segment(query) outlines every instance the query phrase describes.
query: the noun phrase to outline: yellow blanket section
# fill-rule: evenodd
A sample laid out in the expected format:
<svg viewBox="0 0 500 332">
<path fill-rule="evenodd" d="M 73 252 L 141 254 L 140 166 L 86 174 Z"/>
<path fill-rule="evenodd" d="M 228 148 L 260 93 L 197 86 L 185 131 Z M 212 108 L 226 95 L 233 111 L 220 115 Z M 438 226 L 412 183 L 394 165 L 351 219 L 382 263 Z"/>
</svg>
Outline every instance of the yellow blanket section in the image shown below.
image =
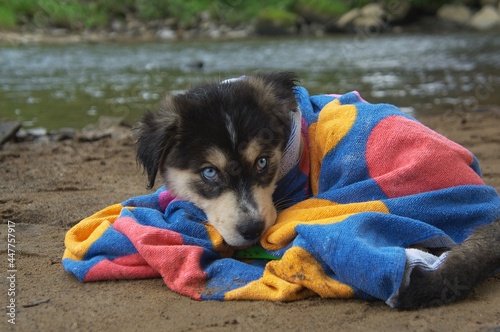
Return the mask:
<svg viewBox="0 0 500 332">
<path fill-rule="evenodd" d="M 308 224 L 312 225 L 325 224 L 340 222 L 353 214 L 363 212 L 374 212 L 389 213 L 388 209 L 384 203 L 380 201 L 374 201 L 345 204 L 341 204 L 323 199 L 311 198 L 294 205 L 278 214 L 277 222 L 265 232 L 261 240 L 261 244 L 265 249 L 272 250 L 277 250 L 283 248 L 293 241 L 296 236 L 295 227 L 300 224 Z"/>
<path fill-rule="evenodd" d="M 284 301 L 293 301 L 306 298 L 311 297 L 317 294 L 324 298 L 354 298 L 354 292 L 352 288 L 327 276 L 320 264 L 305 250 L 299 247 L 293 247 L 286 251 L 281 260 L 271 261 L 266 265 L 263 276 L 259 279 L 250 283 L 243 287 L 227 292 L 224 297 L 225 300 L 236 300 L 240 299 L 257 300 Z"/>
<path fill-rule="evenodd" d="M 309 130 L 310 163 L 311 181 L 311 186 L 313 195 L 318 195 L 319 177 L 321 168 L 321 164 L 327 154 L 335 148 L 342 139 L 349 131 L 355 123 L 357 116 L 357 108 L 353 105 L 341 105 L 339 100 L 335 99 L 324 107 L 319 114 L 318 121 L 310 125 Z"/>
<path fill-rule="evenodd" d="M 324 298 L 354 298 L 354 292 L 351 287 L 333 279 L 326 274 L 321 266 L 310 253 L 300 247 L 292 247 L 286 251 L 281 259 L 267 263 L 262 277 L 241 288 L 226 293 L 225 300 L 250 299 L 256 300 L 293 301 L 318 295 Z M 311 198 L 295 205 L 280 213 L 276 223 L 264 235 L 261 241 L 262 246 L 269 250 L 275 250 L 283 248 L 293 241 L 297 234 L 295 230 L 296 226 L 302 224 L 316 225 L 321 224 L 330 224 L 340 222 L 353 214 L 370 211 L 385 213 L 389 213 L 388 209 L 382 201 L 376 201 L 346 204 L 340 204 L 322 199 Z"/>
<path fill-rule="evenodd" d="M 114 204 L 98 212 L 91 216 L 86 218 L 71 228 L 67 233 L 65 239 L 65 246 L 66 248 L 64 254 L 63 259 L 68 258 L 79 261 L 83 259 L 88 250 L 93 243 L 102 236 L 102 235 L 112 224 L 119 216 L 124 207 L 120 204 Z"/>
</svg>

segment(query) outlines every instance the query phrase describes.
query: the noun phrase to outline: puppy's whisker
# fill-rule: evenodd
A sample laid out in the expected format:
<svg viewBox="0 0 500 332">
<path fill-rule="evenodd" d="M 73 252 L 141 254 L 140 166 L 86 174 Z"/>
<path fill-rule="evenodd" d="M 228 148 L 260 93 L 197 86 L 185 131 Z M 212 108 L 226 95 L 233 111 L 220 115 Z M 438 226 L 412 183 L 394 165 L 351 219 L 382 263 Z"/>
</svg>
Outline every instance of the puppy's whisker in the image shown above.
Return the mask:
<svg viewBox="0 0 500 332">
<path fill-rule="evenodd" d="M 292 197 L 287 196 L 287 197 L 282 198 L 273 203 L 277 211 L 280 212 L 284 210 L 295 203 L 296 202 L 294 198 Z"/>
</svg>

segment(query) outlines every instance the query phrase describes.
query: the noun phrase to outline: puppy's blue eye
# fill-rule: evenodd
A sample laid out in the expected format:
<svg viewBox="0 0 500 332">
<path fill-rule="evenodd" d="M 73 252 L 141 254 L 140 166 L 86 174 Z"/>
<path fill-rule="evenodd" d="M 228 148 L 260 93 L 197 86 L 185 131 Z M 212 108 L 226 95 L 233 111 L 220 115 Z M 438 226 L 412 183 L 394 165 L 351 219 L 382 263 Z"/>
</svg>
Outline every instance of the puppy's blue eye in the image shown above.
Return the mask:
<svg viewBox="0 0 500 332">
<path fill-rule="evenodd" d="M 258 159 L 257 160 L 255 166 L 256 169 L 258 173 L 261 173 L 265 171 L 268 165 L 268 162 L 267 158 L 263 157 Z"/>
<path fill-rule="evenodd" d="M 202 175 L 206 180 L 214 182 L 218 180 L 218 172 L 215 168 L 211 167 L 207 167 L 202 170 Z"/>
</svg>

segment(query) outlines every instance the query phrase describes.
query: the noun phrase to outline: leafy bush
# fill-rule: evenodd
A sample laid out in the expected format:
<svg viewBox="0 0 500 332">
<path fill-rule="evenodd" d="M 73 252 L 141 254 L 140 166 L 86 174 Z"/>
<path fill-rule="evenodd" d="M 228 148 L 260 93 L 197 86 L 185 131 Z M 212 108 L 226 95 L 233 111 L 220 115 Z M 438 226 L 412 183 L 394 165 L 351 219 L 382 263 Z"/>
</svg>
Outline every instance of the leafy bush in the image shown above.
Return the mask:
<svg viewBox="0 0 500 332">
<path fill-rule="evenodd" d="M 135 14 L 137 11 L 137 3 L 140 1 L 134 0 L 107 0 L 105 1 L 96 1 L 96 6 L 100 12 L 105 14 L 111 18 L 123 18 L 130 14 Z"/>
<path fill-rule="evenodd" d="M 339 16 L 347 12 L 347 11 L 353 7 L 346 1 L 340 1 L 318 0 L 298 0 L 294 3 L 295 8 L 301 7 L 310 9 L 315 11 L 319 13 L 330 14 Z"/>
<path fill-rule="evenodd" d="M 6 28 L 8 29 L 16 27 L 16 17 L 13 11 L 9 8 L 4 7 L 0 7 L 0 27 L 2 28 Z"/>
<path fill-rule="evenodd" d="M 174 17 L 182 27 L 193 25 L 196 21 L 199 13 L 210 8 L 212 1 L 206 0 L 189 1 L 181 0 L 167 0 L 169 1 L 161 0 L 137 0 L 136 3 L 139 17 L 144 20 L 148 20 L 161 19 L 169 17 Z"/>
<path fill-rule="evenodd" d="M 288 11 L 281 9 L 274 8 L 266 8 L 260 11 L 258 15 L 258 19 L 265 21 L 274 22 L 277 24 L 285 26 L 293 25 L 297 19 L 297 15 Z"/>
</svg>

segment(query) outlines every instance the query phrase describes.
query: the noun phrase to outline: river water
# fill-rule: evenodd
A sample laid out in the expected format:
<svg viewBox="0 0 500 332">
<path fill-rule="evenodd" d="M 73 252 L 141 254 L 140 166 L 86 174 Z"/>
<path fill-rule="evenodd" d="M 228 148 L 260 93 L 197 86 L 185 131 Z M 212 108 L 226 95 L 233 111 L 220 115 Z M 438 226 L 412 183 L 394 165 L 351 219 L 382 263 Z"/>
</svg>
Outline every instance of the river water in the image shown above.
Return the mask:
<svg viewBox="0 0 500 332">
<path fill-rule="evenodd" d="M 282 70 L 295 71 L 311 94 L 324 93 L 343 93 L 356 90 L 371 103 L 390 102 L 415 115 L 474 112 L 500 103 L 500 36 L 495 33 L 462 33 L 442 35 L 368 35 L 358 34 L 324 38 L 266 39 L 235 41 L 202 41 L 159 43 L 147 43 L 4 46 L 0 47 L 0 118 L 19 119 L 26 128 L 43 127 L 50 129 L 65 127 L 82 128 L 97 121 L 102 116 L 124 117 L 128 122 L 135 122 L 146 108 L 153 109 L 165 91 L 177 92 L 197 83 L 224 79 L 263 70 Z"/>
</svg>

